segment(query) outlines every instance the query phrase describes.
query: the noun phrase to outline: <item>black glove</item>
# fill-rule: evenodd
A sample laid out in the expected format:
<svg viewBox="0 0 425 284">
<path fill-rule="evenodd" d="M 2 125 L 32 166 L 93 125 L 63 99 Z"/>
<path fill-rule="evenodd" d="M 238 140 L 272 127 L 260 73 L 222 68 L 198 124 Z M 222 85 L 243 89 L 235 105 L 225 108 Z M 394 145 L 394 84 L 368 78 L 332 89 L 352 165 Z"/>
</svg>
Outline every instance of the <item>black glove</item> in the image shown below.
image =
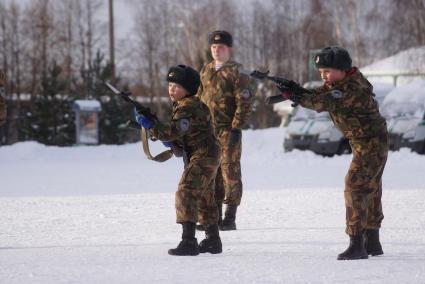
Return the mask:
<svg viewBox="0 0 425 284">
<path fill-rule="evenodd" d="M 282 88 L 283 91 L 281 95 L 281 99 L 280 101 L 276 100 L 278 102 L 286 100 L 290 100 L 294 103 L 291 104 L 292 107 L 296 107 L 299 103 L 302 98 L 302 95 L 295 93 L 289 89 L 284 89 Z"/>
<path fill-rule="evenodd" d="M 242 134 L 241 130 L 236 128 L 232 128 L 230 131 L 229 139 L 228 144 L 229 146 L 233 146 L 237 144 L 241 141 Z"/>
<path fill-rule="evenodd" d="M 283 84 L 278 86 L 279 90 L 283 93 L 288 93 L 284 97 L 294 102 L 294 105 L 298 105 L 303 96 L 303 95 L 305 91 L 297 82 L 291 80 L 289 83 Z"/>
<path fill-rule="evenodd" d="M 302 98 L 302 96 L 298 94 L 294 93 L 291 93 L 289 97 L 289 101 L 290 99 L 293 103 L 292 102 L 291 106 L 294 107 L 298 106 Z"/>
</svg>

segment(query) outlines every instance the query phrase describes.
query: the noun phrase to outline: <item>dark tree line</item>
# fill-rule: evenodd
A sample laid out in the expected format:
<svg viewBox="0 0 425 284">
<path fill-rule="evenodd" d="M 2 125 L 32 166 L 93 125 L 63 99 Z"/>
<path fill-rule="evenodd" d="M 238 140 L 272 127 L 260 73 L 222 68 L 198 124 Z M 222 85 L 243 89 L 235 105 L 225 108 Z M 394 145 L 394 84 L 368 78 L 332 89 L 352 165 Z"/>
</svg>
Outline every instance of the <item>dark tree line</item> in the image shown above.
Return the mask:
<svg viewBox="0 0 425 284">
<path fill-rule="evenodd" d="M 125 0 L 134 13 L 124 16 L 133 18 L 134 27 L 128 36 L 117 35 L 117 82 L 120 87 L 128 86 L 134 95 L 144 97 L 159 117 L 166 117 L 169 108 L 163 99 L 167 97 L 165 75 L 169 66 L 180 63 L 191 65 L 199 69 L 211 59 L 206 37 L 213 29 L 224 29 L 230 31 L 235 38 L 234 57 L 248 69 L 268 69 L 273 73 L 303 82 L 317 78 L 316 72 L 310 68 L 309 57 L 314 51 L 327 45 L 337 44 L 346 47 L 352 55 L 355 65 L 364 66 L 374 61 L 410 47 L 425 45 L 425 0 L 265 0 L 261 1 L 223 0 L 212 1 L 204 0 Z M 108 38 L 106 8 L 106 0 L 33 0 L 24 5 L 17 1 L 0 0 L 0 67 L 7 75 L 8 116 L 7 123 L 0 131 L 0 141 L 7 144 L 30 139 L 48 144 L 71 145 L 74 141 L 73 114 L 70 107 L 74 100 L 94 98 L 101 100 L 103 110 L 100 115 L 101 143 L 123 143 L 132 139 L 130 133 L 122 128 L 122 122 L 131 116 L 131 111 L 102 87 L 101 81 L 112 79 L 110 64 L 103 54 L 108 54 Z M 275 91 L 272 85 L 256 84 L 256 99 L 251 127 L 262 128 L 276 125 L 279 120 L 269 106 L 264 106 L 264 98 Z M 115 25 L 121 24 L 116 17 Z"/>
</svg>

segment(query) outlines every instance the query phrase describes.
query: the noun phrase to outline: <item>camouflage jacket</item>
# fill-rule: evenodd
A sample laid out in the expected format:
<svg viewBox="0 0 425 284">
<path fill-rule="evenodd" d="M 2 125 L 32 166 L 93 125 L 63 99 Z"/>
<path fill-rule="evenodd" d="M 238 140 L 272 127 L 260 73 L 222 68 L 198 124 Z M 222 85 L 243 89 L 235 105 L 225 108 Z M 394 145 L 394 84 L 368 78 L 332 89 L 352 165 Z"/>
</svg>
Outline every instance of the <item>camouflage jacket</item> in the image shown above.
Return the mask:
<svg viewBox="0 0 425 284">
<path fill-rule="evenodd" d="M 247 122 L 252 106 L 252 93 L 249 87 L 249 76 L 245 74 L 240 73 L 241 65 L 233 61 L 228 61 L 217 71 L 215 70 L 214 61 L 204 66 L 200 72 L 201 80 L 201 84 L 197 94 L 199 97 L 209 108 L 216 133 L 220 133 L 224 130 L 229 130 L 232 128 L 236 128 L 240 129 Z"/>
<path fill-rule="evenodd" d="M 5 87 L 6 79 L 3 72 L 0 69 L 0 126 L 3 125 L 6 120 L 6 115 L 7 115 L 6 111 L 5 92 Z"/>
<path fill-rule="evenodd" d="M 196 158 L 211 157 L 218 158 L 218 153 L 219 147 L 213 133 L 213 128 L 211 123 L 209 111 L 206 105 L 201 102 L 198 97 L 195 96 L 191 97 L 187 97 L 173 104 L 172 114 L 170 123 L 163 123 L 157 120 L 149 132 L 152 136 L 162 141 L 172 141 L 180 145 L 183 145 L 183 149 L 191 159 Z"/>
<path fill-rule="evenodd" d="M 349 75 L 341 81 L 329 86 L 325 85 L 315 89 L 313 95 L 304 95 L 300 102 L 301 106 L 315 110 L 319 112 L 324 111 L 328 111 L 337 128 L 342 132 L 347 139 L 353 139 L 373 137 L 387 134 L 387 128 L 385 119 L 380 115 L 378 105 L 374 98 L 373 87 L 356 68 L 353 73 Z"/>
</svg>

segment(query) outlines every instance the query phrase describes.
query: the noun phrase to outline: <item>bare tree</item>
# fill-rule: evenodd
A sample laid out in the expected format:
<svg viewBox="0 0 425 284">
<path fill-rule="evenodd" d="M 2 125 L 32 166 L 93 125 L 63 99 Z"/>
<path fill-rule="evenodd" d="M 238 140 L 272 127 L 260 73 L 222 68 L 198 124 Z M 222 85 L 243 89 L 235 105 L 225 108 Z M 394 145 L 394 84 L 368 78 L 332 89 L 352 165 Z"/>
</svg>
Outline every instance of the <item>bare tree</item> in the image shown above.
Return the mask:
<svg viewBox="0 0 425 284">
<path fill-rule="evenodd" d="M 10 32 L 8 18 L 8 11 L 5 4 L 1 2 L 0 3 L 0 52 L 1 56 L 2 64 L 1 64 L 3 72 L 5 72 L 5 74 L 8 74 L 9 68 L 9 64 L 8 43 L 10 43 Z"/>
<path fill-rule="evenodd" d="M 56 34 L 56 42 L 59 55 L 63 62 L 63 73 L 68 82 L 70 81 L 75 70 L 73 65 L 76 60 L 74 48 L 76 47 L 75 41 L 76 37 L 75 35 L 76 15 L 77 0 L 67 0 L 63 1 L 55 2 L 56 4 L 54 8 L 57 15 L 58 15 L 55 32 Z M 69 90 L 69 85 L 67 87 Z"/>
<path fill-rule="evenodd" d="M 405 48 L 413 46 L 425 45 L 425 1 L 423 0 L 401 1 L 393 0 L 390 7 L 391 15 L 391 21 L 387 23 L 392 31 L 391 35 L 388 35 L 387 43 L 391 46 Z"/>
<path fill-rule="evenodd" d="M 272 0 L 259 1 L 221 0 L 214 1 L 202 0 L 139 0 L 126 0 L 133 3 L 134 32 L 117 46 L 117 74 L 124 74 L 124 81 L 129 81 L 131 89 L 148 96 L 158 114 L 162 116 L 165 112 L 160 99 L 167 95 L 165 76 L 169 66 L 177 64 L 187 64 L 199 69 L 211 59 L 207 37 L 210 32 L 217 29 L 227 30 L 234 35 L 234 57 L 248 69 L 268 69 L 273 73 L 304 82 L 312 77 L 309 71 L 309 56 L 312 51 L 328 45 L 338 44 L 348 49 L 352 55 L 354 64 L 362 66 L 409 47 L 425 45 L 425 0 L 400 1 L 396 0 Z M 15 94 L 28 93 L 34 95 L 38 92 L 41 80 L 54 61 L 65 71 L 60 75 L 66 78 L 68 92 L 90 95 L 89 83 L 84 87 L 85 78 L 98 50 L 105 51 L 107 30 L 107 17 L 102 19 L 105 0 L 35 0 L 25 3 L 18 1 L 0 0 L 0 67 L 9 75 L 8 91 Z M 270 124 L 269 109 L 263 106 L 264 97 L 275 91 L 274 86 L 264 84 L 257 92 L 259 103 L 255 108 L 259 113 L 257 126 L 264 127 Z M 13 103 L 9 113 L 15 118 L 21 115 L 21 105 L 18 101 Z"/>
</svg>

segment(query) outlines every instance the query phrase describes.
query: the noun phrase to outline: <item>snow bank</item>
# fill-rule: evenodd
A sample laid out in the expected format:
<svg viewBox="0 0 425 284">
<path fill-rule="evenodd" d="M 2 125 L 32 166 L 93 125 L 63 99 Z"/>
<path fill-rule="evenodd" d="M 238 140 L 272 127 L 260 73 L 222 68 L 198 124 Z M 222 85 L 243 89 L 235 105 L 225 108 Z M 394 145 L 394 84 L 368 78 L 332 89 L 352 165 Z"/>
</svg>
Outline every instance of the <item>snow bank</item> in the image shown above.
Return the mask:
<svg viewBox="0 0 425 284">
<path fill-rule="evenodd" d="M 337 261 L 335 256 L 346 248 L 348 239 L 344 232 L 345 214 L 342 190 L 319 187 L 299 191 L 295 188 L 284 191 L 247 191 L 238 210 L 237 231 L 220 232 L 224 251 L 218 255 L 204 254 L 194 257 L 172 257 L 167 254 L 167 250 L 176 246 L 181 235 L 180 226 L 175 224 L 174 193 L 150 193 L 127 195 L 36 198 L 0 198 L 0 213 L 2 217 L 0 224 L 0 282 L 9 284 L 84 283 L 232 283 L 425 283 L 425 217 L 423 207 L 423 190 L 412 189 L 401 191 L 384 191 L 383 202 L 385 218 L 380 233 L 385 254 L 381 257 L 372 257 L 368 260 L 350 261 Z M 205 233 L 197 232 L 198 240 L 203 239 Z"/>
<path fill-rule="evenodd" d="M 0 190 L 0 196 L 58 196 L 100 194 L 125 194 L 147 192 L 174 192 L 184 166 L 181 159 L 174 158 L 164 163 L 157 163 L 146 159 L 143 153 L 141 143 L 118 146 L 113 145 L 65 147 L 44 146 L 33 141 L 0 147 L 0 179 L 2 183 Z M 345 175 L 351 159 L 350 155 L 338 156 L 331 158 L 321 157 L 309 151 L 295 151 L 287 153 L 283 151 L 283 139 L 285 130 L 281 128 L 243 131 L 242 173 L 245 190 L 275 190 L 317 188 L 343 188 Z M 402 149 L 402 152 L 391 152 L 384 176 L 384 187 L 390 189 L 425 188 L 425 178 L 422 174 L 425 168 L 425 157 L 411 152 L 407 149 Z M 157 153 L 164 149 L 161 143 L 155 141 L 152 145 L 152 152 Z"/>
<path fill-rule="evenodd" d="M 34 142 L 19 143 L 0 147 L 0 261 L 0 278 L 2 283 L 167 283 L 279 283 L 425 283 L 425 217 L 423 207 L 425 158 L 406 149 L 390 154 L 384 176 L 383 206 L 385 217 L 380 233 L 385 255 L 359 261 L 336 261 L 336 255 L 346 248 L 348 239 L 344 232 L 345 218 L 343 195 L 344 177 L 351 159 L 349 155 L 325 159 L 310 152 L 283 152 L 282 145 L 285 130 L 278 128 L 264 130 L 244 131 L 242 167 L 245 190 L 242 205 L 238 208 L 237 231 L 221 232 L 224 253 L 217 255 L 203 254 L 196 257 L 172 257 L 167 254 L 168 249 L 176 246 L 181 235 L 180 227 L 175 223 L 174 192 L 182 170 L 182 160 L 174 158 L 163 164 L 150 161 L 144 157 L 140 143 L 116 146 L 47 147 Z M 163 149 L 158 141 L 151 146 L 154 152 Z M 203 232 L 197 232 L 198 241 L 204 238 Z"/>
</svg>

